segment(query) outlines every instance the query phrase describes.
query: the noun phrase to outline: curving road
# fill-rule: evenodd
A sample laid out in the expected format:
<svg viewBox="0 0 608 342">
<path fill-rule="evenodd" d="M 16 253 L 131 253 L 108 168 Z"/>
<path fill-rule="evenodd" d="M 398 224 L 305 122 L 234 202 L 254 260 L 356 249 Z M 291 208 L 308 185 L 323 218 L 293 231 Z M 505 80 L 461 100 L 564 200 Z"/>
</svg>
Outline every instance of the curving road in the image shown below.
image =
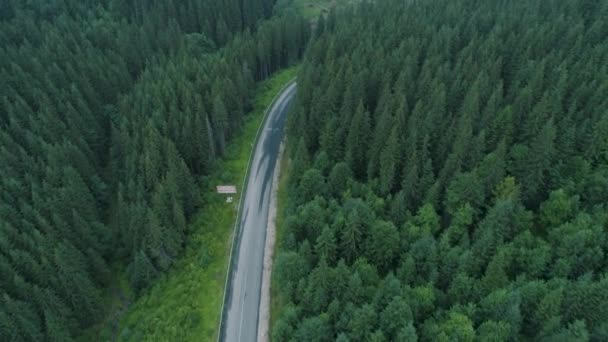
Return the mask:
<svg viewBox="0 0 608 342">
<path fill-rule="evenodd" d="M 236 242 L 232 265 L 230 286 L 227 293 L 220 333 L 220 340 L 230 342 L 245 342 L 256 341 L 261 289 L 264 251 L 272 180 L 289 106 L 296 93 L 296 83 L 294 82 L 283 91 L 275 102 L 268 115 L 258 139 L 251 161 L 247 186 L 241 209 L 241 220 L 237 228 L 240 232 L 240 238 Z"/>
</svg>

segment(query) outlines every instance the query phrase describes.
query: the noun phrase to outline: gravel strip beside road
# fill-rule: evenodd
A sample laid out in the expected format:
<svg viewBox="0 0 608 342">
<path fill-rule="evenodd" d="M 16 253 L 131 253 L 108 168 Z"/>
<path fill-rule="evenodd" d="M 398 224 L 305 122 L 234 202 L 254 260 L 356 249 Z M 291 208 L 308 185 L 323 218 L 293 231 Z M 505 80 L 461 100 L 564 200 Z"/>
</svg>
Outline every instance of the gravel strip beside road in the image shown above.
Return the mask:
<svg viewBox="0 0 608 342">
<path fill-rule="evenodd" d="M 271 190 L 271 194 L 266 235 L 266 239 L 264 256 L 262 282 L 260 305 L 259 310 L 258 333 L 257 342 L 269 342 L 270 320 L 270 309 L 271 301 L 270 297 L 273 256 L 274 248 L 276 237 L 277 196 L 281 162 L 284 150 L 284 144 L 282 141 L 274 172 Z"/>
</svg>

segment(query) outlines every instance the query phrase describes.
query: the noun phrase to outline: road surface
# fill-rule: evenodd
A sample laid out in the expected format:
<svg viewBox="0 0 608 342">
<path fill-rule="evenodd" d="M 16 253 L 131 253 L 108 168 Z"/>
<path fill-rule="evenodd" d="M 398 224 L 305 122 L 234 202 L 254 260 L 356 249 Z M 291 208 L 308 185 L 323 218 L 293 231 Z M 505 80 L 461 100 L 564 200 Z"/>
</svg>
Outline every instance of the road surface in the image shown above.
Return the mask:
<svg viewBox="0 0 608 342">
<path fill-rule="evenodd" d="M 241 209 L 241 219 L 238 228 L 241 233 L 239 240 L 235 242 L 235 249 L 230 287 L 227 291 L 223 320 L 220 333 L 220 340 L 228 342 L 256 342 L 261 289 L 265 239 L 273 174 L 278 156 L 287 112 L 290 104 L 296 93 L 296 86 L 294 82 L 282 92 L 270 111 L 261 132 L 251 160 L 246 192 Z"/>
</svg>

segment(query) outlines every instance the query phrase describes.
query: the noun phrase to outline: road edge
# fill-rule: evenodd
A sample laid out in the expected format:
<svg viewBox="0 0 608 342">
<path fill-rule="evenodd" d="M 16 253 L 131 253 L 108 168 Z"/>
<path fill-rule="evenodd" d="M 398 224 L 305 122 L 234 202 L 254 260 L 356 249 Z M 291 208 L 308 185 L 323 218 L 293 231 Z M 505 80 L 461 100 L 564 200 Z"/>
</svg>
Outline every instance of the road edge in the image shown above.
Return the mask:
<svg viewBox="0 0 608 342">
<path fill-rule="evenodd" d="M 274 251 L 276 240 L 276 225 L 279 183 L 282 159 L 284 155 L 285 145 L 284 141 L 282 141 L 279 148 L 279 152 L 274 170 L 271 188 L 271 193 L 266 231 L 266 238 L 264 252 L 261 293 L 258 316 L 257 342 L 269 342 L 270 320 L 271 294 L 271 282 Z"/>
<path fill-rule="evenodd" d="M 231 280 L 231 276 L 234 268 L 233 261 L 235 242 L 240 234 L 240 230 L 238 228 L 241 217 L 241 209 L 246 192 L 251 166 L 251 160 L 260 136 L 261 129 L 266 123 L 269 113 L 280 97 L 292 84 L 296 82 L 297 78 L 296 76 L 285 84 L 274 97 L 264 112 L 264 116 L 258 128 L 249 156 L 247 164 L 247 169 L 242 183 L 241 192 L 237 209 L 237 213 L 232 233 L 231 245 L 229 255 L 228 267 L 224 286 L 222 304 L 220 312 L 220 317 L 217 336 L 217 342 L 222 341 L 223 331 L 223 322 L 225 315 L 225 306 L 228 295 L 228 290 Z"/>
</svg>

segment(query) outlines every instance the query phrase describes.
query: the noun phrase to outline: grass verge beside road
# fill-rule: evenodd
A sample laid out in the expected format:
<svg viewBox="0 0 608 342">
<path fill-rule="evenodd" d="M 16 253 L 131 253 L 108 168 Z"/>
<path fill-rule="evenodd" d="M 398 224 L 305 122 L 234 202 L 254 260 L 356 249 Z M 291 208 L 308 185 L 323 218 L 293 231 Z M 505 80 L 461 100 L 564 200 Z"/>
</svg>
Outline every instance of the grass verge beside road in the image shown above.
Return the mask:
<svg viewBox="0 0 608 342">
<path fill-rule="evenodd" d="M 247 165 L 257 131 L 264 117 L 265 111 L 276 95 L 287 82 L 295 77 L 298 68 L 294 67 L 277 73 L 269 79 L 259 84 L 255 95 L 253 111 L 246 116 L 241 133 L 230 142 L 225 158 L 217 163 L 214 173 L 205 181 L 201 190 L 201 196 L 204 204 L 190 224 L 190 231 L 185 250 L 179 260 L 129 307 L 120 320 L 117 336 L 119 341 L 216 341 L 230 251 L 231 240 L 243 180 L 247 170 Z M 107 323 L 100 327 L 94 327 L 82 337 L 93 340 L 112 340 L 111 324 Z M 231 204 L 226 203 L 226 197 L 215 193 L 214 186 L 220 184 L 236 184 L 239 192 Z M 127 279 L 124 270 L 119 272 L 117 279 Z"/>
</svg>

